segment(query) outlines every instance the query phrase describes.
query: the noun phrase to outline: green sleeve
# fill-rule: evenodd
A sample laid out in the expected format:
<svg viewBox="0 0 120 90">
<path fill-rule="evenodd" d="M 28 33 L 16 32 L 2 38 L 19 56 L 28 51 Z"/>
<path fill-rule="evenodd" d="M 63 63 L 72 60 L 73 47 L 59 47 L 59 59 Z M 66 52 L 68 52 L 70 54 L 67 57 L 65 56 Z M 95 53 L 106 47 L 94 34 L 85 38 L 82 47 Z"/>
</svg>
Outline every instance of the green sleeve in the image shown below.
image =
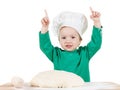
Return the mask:
<svg viewBox="0 0 120 90">
<path fill-rule="evenodd" d="M 87 44 L 86 48 L 88 53 L 89 61 L 95 53 L 101 48 L 102 41 L 102 37 L 101 32 L 102 31 L 101 28 L 96 28 L 94 25 L 93 27 L 92 36 L 91 37 L 91 41 Z"/>
<path fill-rule="evenodd" d="M 47 32 L 44 34 L 43 35 L 40 31 L 39 34 L 39 42 L 40 48 L 45 55 L 52 61 L 53 57 L 52 59 L 53 55 L 54 48 L 53 45 L 51 43 L 49 35 L 49 32 Z"/>
</svg>

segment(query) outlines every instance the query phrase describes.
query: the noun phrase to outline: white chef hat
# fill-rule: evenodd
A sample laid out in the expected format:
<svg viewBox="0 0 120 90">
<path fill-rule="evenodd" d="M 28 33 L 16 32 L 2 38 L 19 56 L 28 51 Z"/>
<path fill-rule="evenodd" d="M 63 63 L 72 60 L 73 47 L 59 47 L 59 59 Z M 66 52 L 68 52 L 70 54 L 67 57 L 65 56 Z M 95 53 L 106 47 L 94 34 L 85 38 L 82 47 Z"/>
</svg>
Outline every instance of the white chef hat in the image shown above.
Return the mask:
<svg viewBox="0 0 120 90">
<path fill-rule="evenodd" d="M 55 34 L 55 35 L 59 35 L 59 29 L 60 31 L 61 27 L 68 26 L 74 28 L 80 35 L 81 37 L 86 30 L 88 25 L 88 22 L 86 16 L 84 14 L 80 13 L 66 11 L 64 12 L 63 12 L 56 16 L 53 20 L 53 30 Z"/>
</svg>

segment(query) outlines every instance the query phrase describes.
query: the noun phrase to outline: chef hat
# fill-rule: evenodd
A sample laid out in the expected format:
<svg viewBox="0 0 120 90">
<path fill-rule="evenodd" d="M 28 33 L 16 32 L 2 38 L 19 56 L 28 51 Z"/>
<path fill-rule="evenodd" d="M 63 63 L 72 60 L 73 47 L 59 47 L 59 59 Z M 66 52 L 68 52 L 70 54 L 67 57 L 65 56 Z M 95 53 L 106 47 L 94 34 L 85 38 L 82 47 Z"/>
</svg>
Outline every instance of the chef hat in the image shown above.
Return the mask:
<svg viewBox="0 0 120 90">
<path fill-rule="evenodd" d="M 54 18 L 53 21 L 53 30 L 55 34 L 59 35 L 59 31 L 62 27 L 67 26 L 74 28 L 80 35 L 81 37 L 86 30 L 88 25 L 88 23 L 87 19 L 84 14 L 80 13 L 70 12 L 63 12 L 61 13 Z"/>
</svg>

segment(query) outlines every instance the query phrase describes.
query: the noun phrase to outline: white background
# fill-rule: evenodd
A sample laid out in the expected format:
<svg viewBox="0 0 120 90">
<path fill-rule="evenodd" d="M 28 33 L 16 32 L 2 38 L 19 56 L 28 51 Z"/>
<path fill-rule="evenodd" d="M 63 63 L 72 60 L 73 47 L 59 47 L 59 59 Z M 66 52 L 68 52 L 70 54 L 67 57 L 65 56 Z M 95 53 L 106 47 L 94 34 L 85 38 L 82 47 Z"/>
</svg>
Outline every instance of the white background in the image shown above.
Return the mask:
<svg viewBox="0 0 120 90">
<path fill-rule="evenodd" d="M 62 11 L 67 11 L 65 10 L 71 11 L 80 12 L 84 13 L 87 17 L 88 19 L 89 25 L 87 30 L 83 36 L 83 40 L 82 45 L 86 45 L 87 43 L 90 39 L 93 23 L 89 17 L 91 13 L 89 9 L 89 5 L 90 6 L 95 10 L 99 11 L 101 14 L 101 20 L 103 27 L 104 27 L 102 32 L 103 36 L 103 41 L 101 49 L 98 52 L 95 56 L 91 59 L 90 66 L 91 81 L 96 82 L 107 81 L 118 83 L 120 84 L 120 53 L 120 45 L 119 41 L 120 35 L 120 15 L 119 10 L 120 6 L 118 0 L 0 0 L 0 84 L 7 82 L 9 82 L 12 77 L 15 76 L 19 76 L 23 78 L 26 82 L 29 82 L 34 75 L 41 71 L 49 70 L 53 69 L 53 65 L 52 64 L 41 51 L 39 48 L 39 43 L 38 32 L 39 32 L 41 28 L 41 24 L 40 22 L 41 18 L 45 15 L 44 13 L 44 9 L 48 10 L 48 14 L 50 19 L 50 26 L 49 30 L 51 30 L 52 20 L 54 16 L 55 16 Z M 50 32 L 50 34 L 53 45 L 58 45 L 57 38 Z"/>
</svg>

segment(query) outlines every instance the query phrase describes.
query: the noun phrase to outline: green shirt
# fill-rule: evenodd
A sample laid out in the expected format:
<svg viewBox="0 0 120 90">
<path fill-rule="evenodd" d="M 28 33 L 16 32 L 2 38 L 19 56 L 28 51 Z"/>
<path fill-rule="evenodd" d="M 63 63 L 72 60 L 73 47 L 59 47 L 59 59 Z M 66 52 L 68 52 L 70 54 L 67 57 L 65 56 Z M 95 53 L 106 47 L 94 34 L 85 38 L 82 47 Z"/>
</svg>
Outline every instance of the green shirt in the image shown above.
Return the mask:
<svg viewBox="0 0 120 90">
<path fill-rule="evenodd" d="M 101 30 L 100 28 L 95 28 L 97 27 L 93 26 L 92 36 L 91 37 L 91 41 L 85 46 L 81 46 L 77 49 L 73 51 L 68 51 L 62 50 L 62 49 L 58 47 L 54 47 L 51 43 L 49 36 L 49 32 L 44 33 L 46 34 L 41 34 L 41 32 L 39 32 L 39 37 L 40 47 L 43 53 L 48 57 L 50 61 L 52 61 L 54 65 L 54 69 L 57 70 L 62 70 L 75 73 L 76 74 L 80 76 L 84 79 L 85 82 L 89 82 L 90 81 L 89 66 L 89 62 L 93 55 L 100 49 L 102 41 Z"/>
</svg>

